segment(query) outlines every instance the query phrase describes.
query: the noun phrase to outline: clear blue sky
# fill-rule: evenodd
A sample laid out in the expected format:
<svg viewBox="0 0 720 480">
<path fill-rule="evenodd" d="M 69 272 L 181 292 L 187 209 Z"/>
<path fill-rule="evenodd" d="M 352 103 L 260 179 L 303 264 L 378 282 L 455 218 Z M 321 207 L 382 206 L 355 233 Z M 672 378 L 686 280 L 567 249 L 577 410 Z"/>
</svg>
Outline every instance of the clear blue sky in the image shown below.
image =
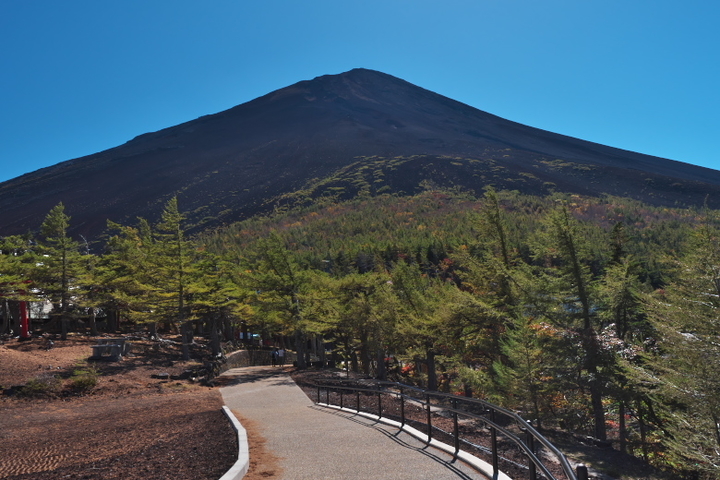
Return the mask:
<svg viewBox="0 0 720 480">
<path fill-rule="evenodd" d="M 56 163 L 117 146 L 139 134 L 154 131 L 226 109 L 295 82 L 360 67 L 379 70 L 502 117 L 536 127 L 621 148 L 719 169 L 718 136 L 720 129 L 720 4 L 708 1 L 522 0 L 366 0 L 361 2 L 338 0 L 127 0 L 112 2 L 93 0 L 0 0 L 0 181 Z"/>
</svg>

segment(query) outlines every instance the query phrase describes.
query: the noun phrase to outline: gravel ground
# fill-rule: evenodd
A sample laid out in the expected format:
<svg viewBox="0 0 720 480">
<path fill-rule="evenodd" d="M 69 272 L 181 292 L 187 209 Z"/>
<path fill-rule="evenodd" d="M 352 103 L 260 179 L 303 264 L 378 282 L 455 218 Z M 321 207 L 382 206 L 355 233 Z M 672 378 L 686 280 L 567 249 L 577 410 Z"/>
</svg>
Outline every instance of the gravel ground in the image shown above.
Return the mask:
<svg viewBox="0 0 720 480">
<path fill-rule="evenodd" d="M 76 338 L 65 341 L 54 340 L 54 347 L 46 351 L 47 339 L 36 338 L 25 342 L 10 339 L 0 346 L 0 448 L 0 478 L 17 480 L 72 479 L 135 479 L 218 480 L 237 459 L 236 436 L 222 410 L 222 400 L 218 390 L 185 381 L 162 380 L 152 377 L 161 373 L 178 374 L 192 365 L 173 361 L 180 356 L 171 346 L 155 348 L 151 343 L 137 342 L 137 355 L 116 363 L 95 363 L 99 374 L 97 386 L 81 394 L 71 387 L 73 370 L 85 365 L 95 339 Z M 34 381 L 47 386 L 46 392 L 30 397 L 22 396 L 21 386 Z"/>
</svg>

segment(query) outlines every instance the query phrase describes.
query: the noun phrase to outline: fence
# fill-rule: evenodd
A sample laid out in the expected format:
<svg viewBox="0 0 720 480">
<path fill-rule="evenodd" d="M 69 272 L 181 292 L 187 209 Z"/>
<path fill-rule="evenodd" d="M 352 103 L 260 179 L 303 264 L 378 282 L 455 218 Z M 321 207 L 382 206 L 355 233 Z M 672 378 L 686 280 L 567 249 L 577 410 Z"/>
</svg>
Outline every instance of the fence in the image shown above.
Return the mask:
<svg viewBox="0 0 720 480">
<path fill-rule="evenodd" d="M 489 460 L 496 478 L 501 470 L 512 478 L 518 479 L 579 480 L 587 479 L 587 469 L 581 464 L 575 473 L 564 455 L 527 422 L 514 412 L 482 400 L 429 391 L 394 382 L 370 381 L 364 380 L 361 385 L 351 385 L 346 381 L 339 380 L 335 385 L 317 385 L 317 403 L 324 403 L 376 415 L 380 418 L 392 419 L 404 426 L 412 426 L 426 433 L 428 444 L 434 437 L 454 446 L 456 457 L 461 449 L 469 453 Z"/>
</svg>

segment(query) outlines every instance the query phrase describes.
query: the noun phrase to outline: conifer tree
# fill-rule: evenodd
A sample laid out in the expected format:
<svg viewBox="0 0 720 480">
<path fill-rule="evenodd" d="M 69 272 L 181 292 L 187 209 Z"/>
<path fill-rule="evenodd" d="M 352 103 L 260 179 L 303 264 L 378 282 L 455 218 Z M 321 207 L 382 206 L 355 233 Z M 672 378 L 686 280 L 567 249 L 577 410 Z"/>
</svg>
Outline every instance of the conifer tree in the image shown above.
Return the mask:
<svg viewBox="0 0 720 480">
<path fill-rule="evenodd" d="M 664 440 L 670 450 L 671 458 L 686 465 L 693 465 L 706 478 L 716 478 L 720 473 L 720 356 L 720 248 L 720 231 L 711 212 L 706 212 L 706 223 L 696 230 L 693 248 L 678 261 L 677 278 L 661 292 L 656 293 L 650 305 L 649 315 L 658 337 L 657 352 L 648 378 L 661 380 L 655 384 L 667 407 L 667 420 L 665 427 L 670 435 Z"/>
<path fill-rule="evenodd" d="M 41 237 L 38 250 L 42 256 L 41 263 L 35 271 L 34 286 L 40 289 L 53 305 L 52 315 L 60 321 L 62 340 L 67 339 L 71 302 L 79 297 L 84 271 L 83 259 L 79 251 L 79 243 L 71 238 L 68 234 L 70 218 L 65 212 L 64 204 L 60 203 L 49 212 L 41 226 Z"/>
<path fill-rule="evenodd" d="M 155 313 L 158 291 L 154 280 L 158 275 L 156 262 L 153 257 L 153 243 L 150 225 L 143 219 L 139 219 L 137 227 L 125 226 L 108 221 L 108 227 L 111 233 L 106 246 L 106 252 L 100 259 L 94 273 L 99 287 L 94 299 L 94 306 L 104 308 L 111 316 L 126 315 L 135 323 L 148 325 L 153 337 L 158 336 L 156 327 L 158 319 Z"/>
<path fill-rule="evenodd" d="M 241 285 L 237 272 L 237 267 L 219 256 L 205 253 L 200 258 L 195 264 L 196 278 L 188 286 L 194 314 L 197 318 L 206 322 L 210 331 L 212 355 L 215 357 L 221 354 L 219 332 L 222 326 L 228 324 L 232 319 L 249 318 L 252 312 L 247 300 L 250 295 L 249 291 Z M 225 327 L 225 340 L 231 340 L 230 328 Z"/>
<path fill-rule="evenodd" d="M 308 292 L 311 274 L 309 270 L 301 267 L 288 249 L 279 235 L 273 232 L 266 238 L 259 241 L 256 262 L 250 268 L 246 277 L 250 287 L 258 293 L 260 310 L 269 316 L 277 318 L 284 330 L 293 335 L 297 354 L 298 368 L 307 368 L 307 341 L 311 332 L 309 320 L 306 316 L 308 306 L 305 301 L 305 297 Z"/>
<path fill-rule="evenodd" d="M 153 279 L 158 301 L 155 312 L 158 317 L 173 324 L 177 322 L 180 326 L 182 339 L 182 358 L 187 361 L 190 357 L 189 350 L 193 332 L 192 323 L 194 319 L 189 301 L 191 286 L 196 274 L 194 261 L 195 245 L 186 238 L 183 222 L 185 218 L 179 211 L 177 197 L 173 197 L 166 205 L 163 211 L 161 221 L 155 226 L 152 258 L 155 263 L 157 276 Z"/>
<path fill-rule="evenodd" d="M 392 344 L 395 328 L 393 311 L 398 307 L 392 303 L 392 298 L 388 291 L 390 278 L 386 273 L 373 272 L 362 274 L 356 273 L 344 276 L 333 283 L 337 320 L 330 331 L 345 345 L 346 358 L 352 358 L 359 351 L 362 370 L 366 375 L 370 375 L 372 361 L 376 362 L 377 368 L 375 373 L 377 378 L 385 378 L 384 359 L 387 353 L 385 349 Z"/>
<path fill-rule="evenodd" d="M 447 305 L 449 296 L 456 291 L 455 286 L 444 282 L 438 278 L 433 278 L 421 273 L 416 265 L 400 261 L 391 272 L 393 290 L 398 299 L 399 306 L 397 323 L 399 336 L 405 345 L 406 353 L 423 361 L 427 368 L 427 389 L 436 390 L 438 385 L 437 378 L 436 360 L 441 351 L 440 347 L 444 342 L 444 335 L 447 331 L 444 320 L 446 317 L 444 309 Z"/>
<path fill-rule="evenodd" d="M 554 283 L 557 289 L 552 298 L 559 304 L 552 316 L 558 325 L 571 331 L 577 335 L 582 354 L 581 365 L 584 374 L 581 381 L 586 384 L 590 392 L 591 409 L 594 426 L 594 436 L 602 441 L 606 439 L 605 411 L 603 402 L 608 376 L 606 352 L 602 349 L 598 336 L 596 316 L 596 295 L 590 266 L 591 260 L 589 247 L 577 221 L 571 215 L 567 207 L 563 205 L 550 212 L 546 220 L 546 244 L 542 250 L 542 255 L 549 256 L 559 267 L 550 273 L 555 276 Z"/>
<path fill-rule="evenodd" d="M 502 341 L 502 350 L 507 360 L 504 362 L 496 361 L 494 367 L 499 377 L 498 381 L 502 385 L 505 392 L 510 394 L 516 404 L 511 406 L 531 413 L 537 427 L 542 427 L 542 420 L 554 388 L 555 383 L 551 381 L 553 373 L 550 368 L 553 363 L 547 344 L 553 340 L 552 328 L 546 323 L 536 322 L 530 317 L 520 317 L 507 332 Z M 501 396 L 501 403 L 508 403 L 505 396 Z"/>
</svg>

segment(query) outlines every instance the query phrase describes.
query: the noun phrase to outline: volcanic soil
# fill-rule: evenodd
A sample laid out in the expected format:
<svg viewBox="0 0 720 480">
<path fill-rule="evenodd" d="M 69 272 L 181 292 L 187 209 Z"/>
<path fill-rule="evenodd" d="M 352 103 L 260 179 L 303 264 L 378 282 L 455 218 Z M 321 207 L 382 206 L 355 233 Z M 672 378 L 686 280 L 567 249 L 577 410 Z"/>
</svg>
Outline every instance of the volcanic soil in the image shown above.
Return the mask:
<svg viewBox="0 0 720 480">
<path fill-rule="evenodd" d="M 98 337 L 76 336 L 64 341 L 40 337 L 22 342 L 16 339 L 0 338 L 0 478 L 17 480 L 72 479 L 135 479 L 218 480 L 238 459 L 236 434 L 222 411 L 223 402 L 218 388 L 206 386 L 197 380 L 177 378 L 200 365 L 196 362 L 182 362 L 177 344 L 173 341 L 155 342 L 140 338 L 132 340 L 131 354 L 118 362 L 87 362 Z M 251 445 L 252 466 L 245 479 L 274 478 L 280 472 L 275 457 L 264 449 L 264 439 L 252 425 L 245 423 Z"/>
</svg>

